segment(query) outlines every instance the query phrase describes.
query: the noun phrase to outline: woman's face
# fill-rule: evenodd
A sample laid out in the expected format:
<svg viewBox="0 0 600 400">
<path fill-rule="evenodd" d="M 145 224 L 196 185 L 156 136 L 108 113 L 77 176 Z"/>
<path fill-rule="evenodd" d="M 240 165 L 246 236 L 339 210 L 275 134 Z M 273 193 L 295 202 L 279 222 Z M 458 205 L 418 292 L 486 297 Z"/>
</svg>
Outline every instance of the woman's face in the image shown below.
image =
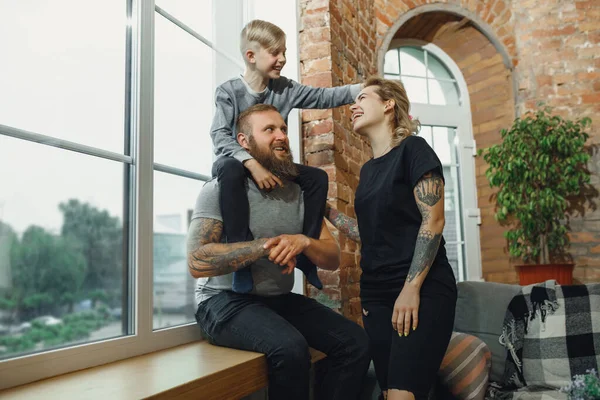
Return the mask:
<svg viewBox="0 0 600 400">
<path fill-rule="evenodd" d="M 367 135 L 367 131 L 369 127 L 380 124 L 385 121 L 384 115 L 385 113 L 385 104 L 375 91 L 379 87 L 375 86 L 369 86 L 362 90 L 357 97 L 355 103 L 351 106 L 353 131 L 361 135 Z"/>
</svg>

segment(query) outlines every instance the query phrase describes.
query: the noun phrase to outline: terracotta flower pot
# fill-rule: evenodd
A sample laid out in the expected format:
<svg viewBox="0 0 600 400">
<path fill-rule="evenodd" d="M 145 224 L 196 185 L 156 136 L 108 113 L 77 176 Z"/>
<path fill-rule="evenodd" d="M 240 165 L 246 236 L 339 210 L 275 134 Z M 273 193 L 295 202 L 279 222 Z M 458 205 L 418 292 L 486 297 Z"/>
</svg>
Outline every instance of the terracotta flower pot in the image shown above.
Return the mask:
<svg viewBox="0 0 600 400">
<path fill-rule="evenodd" d="M 519 282 L 522 286 L 546 281 L 547 280 L 554 279 L 561 285 L 571 285 L 573 282 L 573 275 L 574 263 L 557 263 L 555 264 L 534 264 L 518 265 L 517 267 L 519 274 Z"/>
</svg>

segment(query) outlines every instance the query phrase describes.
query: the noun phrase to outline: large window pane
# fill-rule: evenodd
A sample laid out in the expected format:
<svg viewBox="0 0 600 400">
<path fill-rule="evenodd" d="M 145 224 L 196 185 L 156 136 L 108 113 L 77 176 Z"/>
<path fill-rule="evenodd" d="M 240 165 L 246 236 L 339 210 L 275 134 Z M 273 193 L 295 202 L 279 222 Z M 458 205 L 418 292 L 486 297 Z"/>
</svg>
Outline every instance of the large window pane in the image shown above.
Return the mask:
<svg viewBox="0 0 600 400">
<path fill-rule="evenodd" d="M 428 144 L 432 147 L 433 147 L 432 131 L 432 127 L 430 126 L 421 126 L 420 130 L 418 135 L 424 138 Z"/>
<path fill-rule="evenodd" d="M 407 92 L 408 97 L 411 103 L 422 103 L 426 104 L 428 102 L 427 93 L 427 86 L 426 79 L 422 78 L 402 77 L 402 81 L 404 85 Z"/>
<path fill-rule="evenodd" d="M 126 294 L 122 291 L 127 258 L 126 231 L 123 227 L 124 184 L 125 166 L 121 163 L 7 137 L 0 135 L 0 251 L 0 358 L 10 357 L 30 352 L 118 336 L 128 333 L 123 328 L 127 313 L 122 307 Z"/>
<path fill-rule="evenodd" d="M 80 0 L 40 1 L 20 1 L 0 0 L 0 52 L 3 60 L 0 64 L 0 124 L 11 126 L 121 153 L 124 151 L 124 114 L 126 55 L 126 2 L 122 0 L 107 0 L 100 3 Z"/>
<path fill-rule="evenodd" d="M 170 14 L 179 20 L 209 41 L 213 41 L 213 17 L 212 4 L 213 0 L 156 0 L 156 4 Z"/>
<path fill-rule="evenodd" d="M 155 88 L 155 128 L 154 153 L 156 162 L 204 174 L 210 176 L 212 161 L 212 142 L 210 136 L 210 128 L 213 114 L 214 90 L 212 83 L 212 50 L 201 42 L 161 16 L 156 15 Z"/>
<path fill-rule="evenodd" d="M 409 47 L 405 47 L 400 49 L 400 58 L 401 74 L 413 76 L 426 77 L 426 69 L 424 57 L 424 51 L 421 49 Z"/>
<path fill-rule="evenodd" d="M 158 329 L 181 324 L 193 322 L 196 309 L 194 293 L 195 281 L 188 272 L 186 256 L 186 237 L 190 218 L 197 197 L 204 182 L 155 171 L 154 194 L 154 312 L 153 325 L 154 329 Z"/>
<path fill-rule="evenodd" d="M 400 74 L 399 66 L 398 49 L 394 49 L 388 51 L 385 56 L 384 73 L 389 74 Z"/>
<path fill-rule="evenodd" d="M 428 69 L 428 77 L 438 79 L 453 79 L 452 75 L 451 75 L 447 69 L 435 56 L 428 52 L 427 55 L 428 61 L 427 59 Z"/>
<path fill-rule="evenodd" d="M 452 156 L 455 154 L 454 141 L 455 132 L 454 128 L 440 127 L 433 127 L 433 138 L 434 150 L 438 156 L 440 160 L 443 165 L 447 165 L 455 163 L 455 158 Z"/>
<path fill-rule="evenodd" d="M 429 97 L 430 104 L 437 105 L 459 105 L 458 90 L 454 82 L 433 80 L 429 79 L 428 81 Z"/>
<path fill-rule="evenodd" d="M 444 198 L 445 196 L 445 225 L 443 234 L 446 244 L 447 257 L 457 279 L 461 276 L 459 271 L 463 269 L 463 263 L 464 243 L 462 239 L 462 229 L 460 219 L 460 208 L 458 202 L 458 180 L 456 167 L 444 167 L 445 189 Z"/>
</svg>

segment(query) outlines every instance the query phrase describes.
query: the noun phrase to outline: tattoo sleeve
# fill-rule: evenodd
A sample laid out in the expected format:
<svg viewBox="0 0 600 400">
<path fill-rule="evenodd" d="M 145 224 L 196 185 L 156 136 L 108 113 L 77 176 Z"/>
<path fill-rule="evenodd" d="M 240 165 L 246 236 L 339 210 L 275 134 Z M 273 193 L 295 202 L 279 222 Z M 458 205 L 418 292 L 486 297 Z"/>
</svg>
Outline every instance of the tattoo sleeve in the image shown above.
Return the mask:
<svg viewBox="0 0 600 400">
<path fill-rule="evenodd" d="M 187 244 L 188 264 L 190 272 L 195 278 L 225 275 L 246 267 L 268 254 L 268 250 L 262 248 L 267 239 L 260 239 L 248 242 L 228 243 L 220 243 L 223 229 L 222 222 L 208 218 L 193 219 L 189 228 Z"/>
<path fill-rule="evenodd" d="M 419 276 L 428 272 L 437 254 L 442 237 L 443 225 L 443 215 L 444 211 L 443 202 L 443 196 L 444 188 L 443 179 L 437 174 L 431 172 L 424 175 L 422 179 L 418 182 L 414 190 L 416 203 L 422 216 L 422 222 L 418 234 L 414 251 L 413 257 L 406 281 L 410 282 Z M 436 222 L 442 220 L 441 224 Z"/>
<path fill-rule="evenodd" d="M 327 205 L 326 208 L 326 216 L 329 221 L 340 231 L 346 235 L 347 237 L 356 242 L 360 242 L 360 237 L 358 227 L 357 220 L 350 217 Z"/>
</svg>

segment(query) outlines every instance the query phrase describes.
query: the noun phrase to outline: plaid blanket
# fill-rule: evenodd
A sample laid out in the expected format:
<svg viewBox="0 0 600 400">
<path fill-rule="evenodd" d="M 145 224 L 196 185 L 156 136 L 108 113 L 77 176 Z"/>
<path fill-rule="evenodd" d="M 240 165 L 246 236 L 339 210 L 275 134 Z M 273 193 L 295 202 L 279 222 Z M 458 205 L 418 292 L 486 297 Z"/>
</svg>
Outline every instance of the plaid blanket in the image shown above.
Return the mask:
<svg viewBox="0 0 600 400">
<path fill-rule="evenodd" d="M 554 280 L 523 287 L 521 293 L 515 296 L 509 304 L 505 317 L 500 341 L 507 349 L 507 356 L 504 377 L 502 385 L 491 385 L 485 398 L 505 400 L 528 399 L 534 400 L 557 399 L 567 399 L 566 394 L 557 390 L 567 385 L 575 374 L 585 374 L 587 370 L 593 368 L 597 370 L 600 363 L 600 284 L 560 286 Z"/>
</svg>

